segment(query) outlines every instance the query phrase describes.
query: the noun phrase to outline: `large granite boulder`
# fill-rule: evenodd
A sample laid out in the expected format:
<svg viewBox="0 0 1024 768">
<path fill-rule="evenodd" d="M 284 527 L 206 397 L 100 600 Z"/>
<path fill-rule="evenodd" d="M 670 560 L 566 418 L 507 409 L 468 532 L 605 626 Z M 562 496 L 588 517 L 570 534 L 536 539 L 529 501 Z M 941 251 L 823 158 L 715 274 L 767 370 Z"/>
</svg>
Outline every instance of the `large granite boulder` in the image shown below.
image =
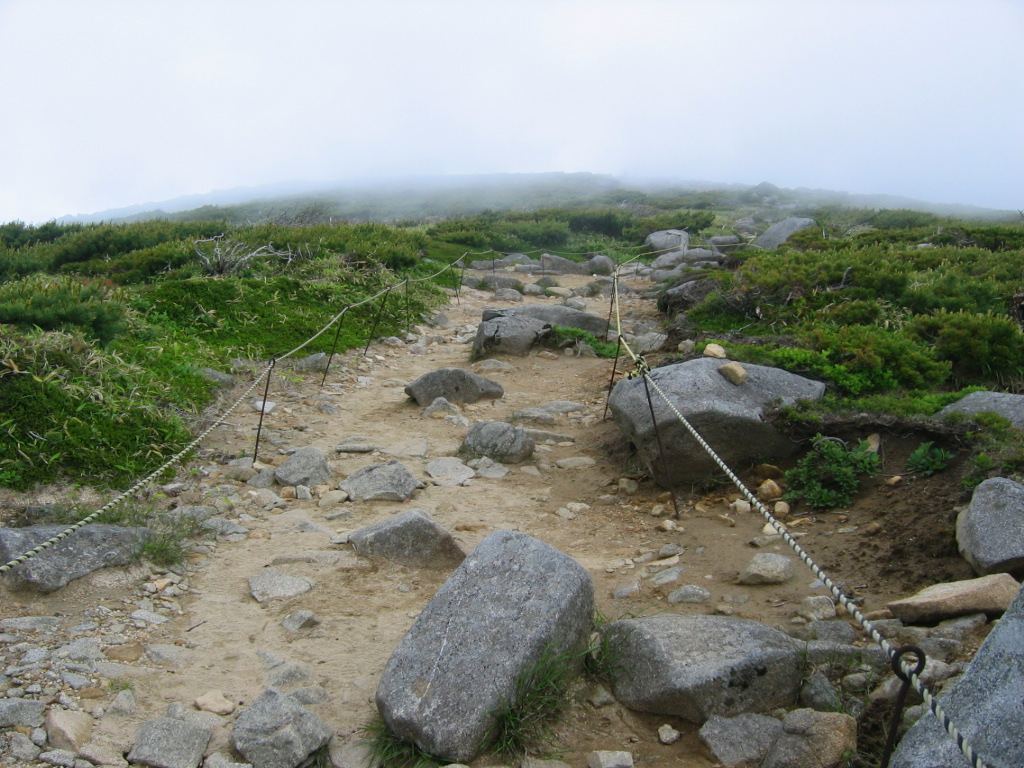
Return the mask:
<svg viewBox="0 0 1024 768">
<path fill-rule="evenodd" d="M 968 394 L 960 400 L 945 407 L 937 415 L 943 417 L 956 413 L 971 415 L 986 412 L 993 412 L 1009 420 L 1013 426 L 1019 429 L 1024 429 L 1024 395 L 996 392 L 980 391 Z"/>
<path fill-rule="evenodd" d="M 293 768 L 304 763 L 310 755 L 325 745 L 332 736 L 332 729 L 318 716 L 306 709 L 293 698 L 269 688 L 239 715 L 232 728 L 230 739 L 233 747 L 255 768 Z"/>
<path fill-rule="evenodd" d="M 138 559 L 142 545 L 151 533 L 148 528 L 128 527 L 105 524 L 90 524 L 80 529 L 26 561 L 14 567 L 8 574 L 9 582 L 15 587 L 32 589 L 45 593 L 52 592 L 77 579 L 101 568 L 126 565 Z M 65 531 L 67 526 L 52 525 L 41 525 L 21 528 L 0 527 L 0 562 L 9 562 Z"/>
<path fill-rule="evenodd" d="M 498 399 L 504 395 L 503 386 L 497 382 L 461 368 L 445 367 L 422 375 L 405 387 L 405 393 L 421 406 L 429 406 L 439 396 L 452 403 L 473 403 L 483 399 Z"/>
<path fill-rule="evenodd" d="M 660 615 L 638 619 L 620 620 L 607 625 L 602 631 L 609 646 L 614 649 L 619 666 L 614 680 L 614 692 L 617 699 L 630 709 L 680 717 L 691 722 L 702 723 L 712 715 L 731 716 L 792 705 L 796 700 L 802 672 L 801 651 L 803 645 L 781 632 L 751 620 L 717 615 Z"/>
<path fill-rule="evenodd" d="M 493 353 L 526 354 L 532 346 L 545 338 L 555 326 L 583 329 L 603 339 L 608 329 L 607 319 L 564 305 L 543 305 L 538 304 L 504 309 L 484 309 L 473 345 L 473 355 L 480 356 Z"/>
<path fill-rule="evenodd" d="M 798 444 L 764 421 L 764 413 L 769 404 L 791 405 L 801 399 L 818 400 L 825 392 L 825 385 L 779 369 L 744 363 L 747 379 L 740 385 L 731 384 L 718 370 L 726 361 L 702 358 L 651 370 L 650 391 L 660 442 L 665 452 L 665 463 L 661 458 L 643 378 L 623 379 L 615 387 L 609 399 L 609 406 L 623 434 L 633 443 L 655 480 L 666 488 L 705 480 L 718 470 L 717 465 L 683 425 L 657 390 L 661 391 L 727 464 L 735 466 L 752 459 L 770 461 L 788 457 L 796 451 Z"/>
<path fill-rule="evenodd" d="M 999 622 L 994 627 L 957 683 L 939 697 L 940 704 L 969 743 L 991 768 L 1018 768 L 1024 753 L 1024 678 L 1020 671 L 1024 668 L 1024 590 L 1021 590 Z M 970 764 L 936 718 L 927 713 L 906 734 L 891 757 L 890 768 L 969 768 Z"/>
<path fill-rule="evenodd" d="M 533 346 L 547 337 L 552 331 L 551 324 L 539 318 L 524 316 L 518 313 L 519 307 L 507 310 L 486 310 L 483 314 L 483 318 L 477 329 L 477 333 L 473 343 L 473 354 L 478 357 L 483 355 L 499 353 L 517 355 L 526 355 Z"/>
<path fill-rule="evenodd" d="M 664 251 L 677 250 L 684 251 L 688 248 L 690 240 L 690 235 L 686 230 L 672 229 L 652 232 L 645 238 L 644 247 L 652 251 Z"/>
<path fill-rule="evenodd" d="M 1019 578 L 1024 577 L 1024 485 L 1005 478 L 992 478 L 983 482 L 975 489 L 969 506 L 957 516 L 956 535 L 960 554 L 969 562 L 976 572 L 982 575 L 1003 572 L 1012 574 Z"/>
<path fill-rule="evenodd" d="M 523 428 L 504 422 L 481 421 L 473 425 L 467 434 L 460 448 L 460 452 L 475 457 L 484 456 L 497 461 L 515 463 L 523 461 L 532 456 L 535 448 L 534 441 Z"/>
<path fill-rule="evenodd" d="M 389 659 L 382 674 L 376 696 L 377 705 L 386 725 L 396 737 L 415 744 L 430 754 L 451 762 L 468 762 L 475 757 L 494 720 L 494 711 L 515 698 L 517 681 L 547 655 L 581 656 L 588 642 L 593 618 L 593 584 L 587 571 L 575 561 L 546 544 L 519 532 L 497 531 L 479 544 L 425 607 Z"/>
<path fill-rule="evenodd" d="M 815 219 L 798 217 L 790 217 L 773 225 L 754 241 L 754 246 L 768 251 L 775 250 L 794 234 L 816 224 Z"/>
</svg>

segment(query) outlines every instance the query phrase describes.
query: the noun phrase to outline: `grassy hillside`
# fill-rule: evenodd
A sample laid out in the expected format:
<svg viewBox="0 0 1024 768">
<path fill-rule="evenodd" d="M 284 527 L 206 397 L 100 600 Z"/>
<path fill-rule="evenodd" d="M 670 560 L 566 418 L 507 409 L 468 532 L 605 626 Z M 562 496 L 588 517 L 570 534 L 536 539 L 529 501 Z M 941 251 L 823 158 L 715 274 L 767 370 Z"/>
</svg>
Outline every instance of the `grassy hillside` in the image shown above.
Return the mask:
<svg viewBox="0 0 1024 768">
<path fill-rule="evenodd" d="M 1024 226 L 949 219 L 915 211 L 854 209 L 805 203 L 784 190 L 630 190 L 608 183 L 583 187 L 570 177 L 550 186 L 546 195 L 521 198 L 510 210 L 487 209 L 490 197 L 470 198 L 462 187 L 417 208 L 408 204 L 416 195 L 382 194 L 338 207 L 337 199 L 205 208 L 160 219 L 117 224 L 0 224 L 0 485 L 19 488 L 60 480 L 124 488 L 191 440 L 182 414 L 196 414 L 211 402 L 215 390 L 201 369 L 229 370 L 233 358 L 265 360 L 279 356 L 312 335 L 343 307 L 409 275 L 427 276 L 468 250 L 606 253 L 620 261 L 642 254 L 645 235 L 659 229 L 686 228 L 694 238 L 732 233 L 739 218 L 760 229 L 788 215 L 811 215 L 818 223 L 775 253 L 741 249 L 722 270 L 696 271 L 685 279 L 712 281 L 704 303 L 666 321 L 676 334 L 724 343 L 736 359 L 773 364 L 829 383 L 829 409 L 929 414 L 970 386 L 1021 392 L 1024 338 L 1008 307 L 1023 287 Z M 371 304 L 347 315 L 340 338 L 342 349 L 364 343 L 377 307 Z M 417 283 L 410 296 L 414 318 L 444 299 L 441 285 L 455 285 L 451 270 L 438 280 Z M 404 312 L 393 305 L 377 335 L 393 334 L 408 321 Z M 325 334 L 302 352 L 329 351 L 334 334 Z M 402 218 L 389 224 L 338 222 L 350 218 Z"/>
</svg>

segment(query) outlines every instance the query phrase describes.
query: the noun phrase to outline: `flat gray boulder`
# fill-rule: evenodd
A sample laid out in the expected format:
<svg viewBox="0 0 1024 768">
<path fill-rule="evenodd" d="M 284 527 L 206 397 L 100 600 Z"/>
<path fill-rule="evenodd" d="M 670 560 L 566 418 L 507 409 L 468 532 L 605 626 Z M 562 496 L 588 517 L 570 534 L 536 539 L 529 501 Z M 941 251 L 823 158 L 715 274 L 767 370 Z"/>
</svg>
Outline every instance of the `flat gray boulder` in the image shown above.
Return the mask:
<svg viewBox="0 0 1024 768">
<path fill-rule="evenodd" d="M 394 501 L 406 501 L 425 485 L 416 479 L 407 468 L 396 459 L 384 464 L 376 464 L 359 469 L 339 484 L 339 489 L 348 492 L 350 500 L 357 501 L 385 500 Z"/>
<path fill-rule="evenodd" d="M 782 722 L 770 716 L 750 713 L 729 718 L 713 714 L 699 730 L 699 737 L 711 752 L 715 760 L 727 768 L 737 768 L 741 766 L 758 766 L 767 754 L 782 731 Z"/>
<path fill-rule="evenodd" d="M 423 568 L 452 568 L 458 566 L 465 558 L 465 554 L 449 532 L 437 523 L 423 510 L 411 509 L 382 522 L 349 533 L 349 542 L 358 554 L 368 558 L 381 557 L 405 566 Z"/>
<path fill-rule="evenodd" d="M 475 457 L 484 456 L 497 461 L 515 463 L 528 459 L 534 453 L 535 443 L 523 428 L 504 422 L 481 421 L 472 426 L 463 441 L 460 452 Z"/>
<path fill-rule="evenodd" d="M 441 397 L 451 403 L 473 403 L 483 399 L 500 399 L 504 393 L 502 384 L 461 368 L 447 367 L 424 374 L 405 387 L 405 393 L 423 407 L 431 405 L 435 399 Z"/>
<path fill-rule="evenodd" d="M 162 717 L 142 723 L 136 733 L 133 747 L 127 756 L 128 761 L 158 768 L 196 768 L 200 765 L 206 748 L 212 735 L 212 731 L 193 722 L 169 717 Z"/>
<path fill-rule="evenodd" d="M 978 485 L 973 494 L 969 506 L 958 515 L 956 525 L 956 537 L 961 556 L 968 561 L 977 573 L 981 575 L 1004 572 L 1020 578 L 1024 576 L 1024 485 L 1005 478 L 991 478 Z"/>
<path fill-rule="evenodd" d="M 318 448 L 307 446 L 299 449 L 286 460 L 284 464 L 276 468 L 275 475 L 277 482 L 286 486 L 292 486 L 303 485 L 309 487 L 329 482 L 331 478 L 331 472 L 330 467 L 323 453 Z"/>
<path fill-rule="evenodd" d="M 826 390 L 824 384 L 776 368 L 746 364 L 747 380 L 739 386 L 732 384 L 717 371 L 724 361 L 707 357 L 651 370 L 650 376 L 655 385 L 650 387 L 658 433 L 666 455 L 667 470 L 662 463 L 643 379 L 622 379 L 615 387 L 609 399 L 609 406 L 624 436 L 632 442 L 657 483 L 667 488 L 705 480 L 717 471 L 718 467 L 671 410 L 657 390 L 662 392 L 726 463 L 735 466 L 752 459 L 769 462 L 791 456 L 798 447 L 794 441 L 764 421 L 764 413 L 769 404 L 791 405 L 801 399 L 818 400 Z"/>
<path fill-rule="evenodd" d="M 685 250 L 689 247 L 690 235 L 686 230 L 672 229 L 651 232 L 645 239 L 644 246 L 653 251 Z"/>
<path fill-rule="evenodd" d="M 482 321 L 478 326 L 473 345 L 473 352 L 475 356 L 498 353 L 503 354 L 526 355 L 533 346 L 547 337 L 552 331 L 552 325 L 538 318 L 521 316 L 513 310 L 487 310 Z"/>
<path fill-rule="evenodd" d="M 796 701 L 802 670 L 800 652 L 802 645 L 783 633 L 754 621 L 732 617 L 712 615 L 661 615 L 613 622 L 602 630 L 619 661 L 614 687 L 615 696 L 621 703 L 634 710 L 676 716 L 700 724 L 713 715 L 730 716 L 788 706 Z"/>
<path fill-rule="evenodd" d="M 536 304 L 516 308 L 510 310 L 519 316 L 539 319 L 552 325 L 552 326 L 578 328 L 603 338 L 608 329 L 608 319 L 569 306 L 558 304 L 548 305 Z"/>
<path fill-rule="evenodd" d="M 816 225 L 816 221 L 810 218 L 794 217 L 789 217 L 773 225 L 755 240 L 754 246 L 768 251 L 775 250 L 783 243 L 787 241 L 792 235 L 809 227 Z"/>
<path fill-rule="evenodd" d="M 1024 590 L 1021 590 L 1000 621 L 996 624 L 954 687 L 939 696 L 940 704 L 967 740 L 991 768 L 1019 768 L 1024 750 L 1024 679 L 1020 671 L 1024 666 Z M 936 718 L 926 713 L 903 737 L 892 757 L 891 768 L 969 768 L 970 764 Z"/>
<path fill-rule="evenodd" d="M 332 729 L 319 717 L 302 706 L 291 697 L 269 688 L 238 716 L 232 729 L 230 738 L 232 746 L 255 768 L 295 768 L 328 742 L 333 734 Z"/>
<path fill-rule="evenodd" d="M 127 565 L 138 559 L 141 547 L 150 534 L 148 528 L 118 526 L 106 524 L 90 524 L 76 531 L 59 542 L 13 568 L 8 574 L 9 583 L 16 587 L 31 589 L 45 593 L 53 592 L 71 581 L 103 568 Z M 67 526 L 43 525 L 18 528 L 0 527 L 0 561 L 9 562 L 65 531 Z"/>
<path fill-rule="evenodd" d="M 960 400 L 945 407 L 938 414 L 939 418 L 955 413 L 970 415 L 986 412 L 993 412 L 1009 420 L 1013 426 L 1019 429 L 1024 429 L 1024 395 L 996 392 L 981 391 L 968 394 Z"/>
<path fill-rule="evenodd" d="M 379 710 L 391 733 L 437 757 L 453 762 L 468 762 L 475 757 L 494 719 L 492 712 L 514 698 L 517 680 L 546 654 L 580 654 L 588 643 L 593 617 L 593 584 L 587 571 L 573 559 L 538 540 L 519 532 L 497 531 L 480 543 L 426 606 L 393 653 L 382 674 L 375 698 Z"/>
</svg>

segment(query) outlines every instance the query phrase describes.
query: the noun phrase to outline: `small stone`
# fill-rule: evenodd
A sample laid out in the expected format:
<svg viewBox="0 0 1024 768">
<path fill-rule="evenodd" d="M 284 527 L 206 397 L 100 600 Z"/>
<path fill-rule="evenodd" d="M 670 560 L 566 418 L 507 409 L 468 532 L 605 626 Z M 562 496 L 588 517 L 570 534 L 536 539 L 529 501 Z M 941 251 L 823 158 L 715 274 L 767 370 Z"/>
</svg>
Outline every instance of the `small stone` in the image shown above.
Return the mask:
<svg viewBox="0 0 1024 768">
<path fill-rule="evenodd" d="M 718 372 L 728 381 L 736 386 L 742 385 L 747 380 L 748 374 L 744 367 L 739 362 L 731 362 L 723 365 L 718 368 Z M 707 355 L 707 350 L 704 354 Z"/>
<path fill-rule="evenodd" d="M 556 460 L 555 465 L 559 468 L 564 470 L 571 469 L 576 469 L 594 466 L 597 462 L 591 457 L 580 456 L 578 457 L 572 457 Z"/>
<path fill-rule="evenodd" d="M 657 530 L 665 532 L 680 531 L 682 530 L 674 520 L 670 519 L 666 519 L 659 522 L 655 527 Z"/>
<path fill-rule="evenodd" d="M 730 504 L 729 507 L 730 511 L 735 514 L 742 514 L 749 513 L 752 508 L 750 503 L 743 499 L 737 499 Z"/>
<path fill-rule="evenodd" d="M 676 743 L 681 737 L 682 733 L 668 724 L 664 724 L 658 729 L 659 742 L 665 745 L 670 745 Z"/>
<path fill-rule="evenodd" d="M 767 479 L 758 486 L 757 493 L 758 498 L 763 501 L 770 501 L 779 498 L 782 494 L 782 489 L 773 479 Z"/>
<path fill-rule="evenodd" d="M 346 491 L 340 490 L 331 490 L 323 494 L 319 500 L 317 506 L 321 508 L 336 506 L 348 500 L 349 495 Z"/>
<path fill-rule="evenodd" d="M 775 516 L 781 519 L 788 518 L 791 510 L 790 505 L 784 501 L 776 501 L 773 508 Z"/>
<path fill-rule="evenodd" d="M 703 352 L 703 356 L 718 359 L 727 359 L 727 354 L 724 348 L 720 345 L 716 343 L 708 343 Z"/>
<path fill-rule="evenodd" d="M 672 592 L 668 597 L 669 603 L 702 603 L 711 600 L 711 593 L 704 588 L 697 585 L 686 585 Z"/>
<path fill-rule="evenodd" d="M 802 600 L 798 611 L 798 615 L 810 621 L 822 621 L 836 618 L 836 611 L 834 602 L 827 596 L 820 595 L 806 597 Z"/>
<path fill-rule="evenodd" d="M 307 610 L 298 610 L 291 613 L 282 620 L 281 626 L 290 631 L 298 631 L 302 629 L 312 627 L 320 624 L 320 620 L 316 616 L 313 611 Z"/>
<path fill-rule="evenodd" d="M 212 713 L 218 715 L 227 715 L 233 713 L 236 707 L 234 703 L 225 697 L 222 691 L 213 689 L 194 699 L 194 706 L 199 710 Z"/>
<path fill-rule="evenodd" d="M 631 596 L 639 592 L 639 583 L 636 579 L 635 580 L 618 584 L 613 591 L 613 598 L 618 599 L 623 599 Z"/>
<path fill-rule="evenodd" d="M 793 566 L 790 558 L 774 553 L 757 553 L 751 560 L 741 575 L 739 580 L 741 584 L 752 585 L 781 584 L 793 577 Z"/>
</svg>

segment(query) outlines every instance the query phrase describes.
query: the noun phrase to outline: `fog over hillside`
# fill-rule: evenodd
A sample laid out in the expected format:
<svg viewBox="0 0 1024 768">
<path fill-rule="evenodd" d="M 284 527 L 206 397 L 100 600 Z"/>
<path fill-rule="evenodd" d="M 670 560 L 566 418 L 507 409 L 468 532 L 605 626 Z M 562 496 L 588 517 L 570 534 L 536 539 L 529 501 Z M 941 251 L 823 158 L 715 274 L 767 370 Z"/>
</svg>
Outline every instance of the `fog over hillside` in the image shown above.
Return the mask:
<svg viewBox="0 0 1024 768">
<path fill-rule="evenodd" d="M 305 206 L 327 206 L 338 218 L 385 221 L 470 215 L 486 210 L 531 210 L 547 206 L 582 204 L 616 204 L 616 192 L 721 192 L 744 193 L 755 185 L 701 181 L 622 177 L 585 173 L 530 173 L 435 176 L 416 176 L 354 180 L 337 184 L 283 183 L 210 192 L 61 218 L 59 223 L 125 222 L 161 218 L 209 218 L 241 209 L 255 221 L 280 216 L 282 211 Z M 948 216 L 997 219 L 1013 218 L 1017 213 L 954 203 L 932 202 L 885 194 L 866 195 L 832 190 L 779 188 L 779 203 L 809 206 L 839 206 L 870 209 L 910 209 Z"/>
</svg>

